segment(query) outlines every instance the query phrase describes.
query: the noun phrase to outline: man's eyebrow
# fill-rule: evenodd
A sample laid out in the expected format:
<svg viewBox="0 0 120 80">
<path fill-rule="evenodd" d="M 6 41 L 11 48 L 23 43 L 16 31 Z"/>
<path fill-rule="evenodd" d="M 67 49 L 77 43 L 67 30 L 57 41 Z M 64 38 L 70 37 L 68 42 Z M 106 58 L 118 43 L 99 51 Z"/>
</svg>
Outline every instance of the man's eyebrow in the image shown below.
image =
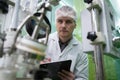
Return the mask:
<svg viewBox="0 0 120 80">
<path fill-rule="evenodd" d="M 69 21 L 67 20 L 71 21 L 75 21 L 72 19 L 56 19 L 58 20 L 62 20 Z"/>
</svg>

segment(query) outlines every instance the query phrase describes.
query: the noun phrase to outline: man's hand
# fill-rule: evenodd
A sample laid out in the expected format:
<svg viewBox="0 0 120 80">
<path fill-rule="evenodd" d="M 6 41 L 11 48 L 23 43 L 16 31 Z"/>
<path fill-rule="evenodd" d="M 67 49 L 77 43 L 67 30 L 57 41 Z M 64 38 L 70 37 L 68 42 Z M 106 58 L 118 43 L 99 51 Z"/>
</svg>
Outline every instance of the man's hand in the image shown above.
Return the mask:
<svg viewBox="0 0 120 80">
<path fill-rule="evenodd" d="M 43 64 L 51 62 L 51 58 L 45 58 L 44 60 L 40 61 L 40 64 Z"/>
<path fill-rule="evenodd" d="M 58 76 L 63 80 L 74 80 L 75 76 L 73 73 L 68 71 L 63 70 L 60 72 L 58 72 Z"/>
</svg>

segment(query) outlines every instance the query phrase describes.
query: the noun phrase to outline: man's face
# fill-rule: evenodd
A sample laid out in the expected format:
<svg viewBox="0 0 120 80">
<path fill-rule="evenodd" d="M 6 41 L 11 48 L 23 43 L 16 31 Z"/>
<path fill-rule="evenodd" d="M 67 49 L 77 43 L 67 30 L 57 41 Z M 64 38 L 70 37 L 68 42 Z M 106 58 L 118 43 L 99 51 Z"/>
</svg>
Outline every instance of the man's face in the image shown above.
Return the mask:
<svg viewBox="0 0 120 80">
<path fill-rule="evenodd" d="M 56 19 L 56 27 L 60 38 L 61 37 L 71 37 L 74 29 L 76 26 L 75 22 L 72 18 L 68 17 L 60 17 Z"/>
</svg>

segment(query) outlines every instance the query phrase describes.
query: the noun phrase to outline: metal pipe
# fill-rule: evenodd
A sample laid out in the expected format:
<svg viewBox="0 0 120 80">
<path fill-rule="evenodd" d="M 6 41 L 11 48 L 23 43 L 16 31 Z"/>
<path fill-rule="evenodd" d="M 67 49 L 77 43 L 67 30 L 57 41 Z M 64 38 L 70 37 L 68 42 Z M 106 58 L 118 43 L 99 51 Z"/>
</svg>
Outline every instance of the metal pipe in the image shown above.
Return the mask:
<svg viewBox="0 0 120 80">
<path fill-rule="evenodd" d="M 38 22 L 39 21 L 36 17 L 29 15 L 22 21 L 22 23 L 18 26 L 14 39 L 13 40 L 14 42 L 12 46 L 11 47 L 10 53 L 12 53 L 13 50 L 15 46 L 17 38 L 21 30 L 27 21 L 33 19 Z"/>
<path fill-rule="evenodd" d="M 45 9 L 43 8 L 42 7 L 42 12 L 44 12 L 40 15 L 39 20 L 39 22 L 37 26 L 36 25 L 32 35 L 32 39 L 36 39 L 38 35 L 39 31 L 39 27 L 40 29 L 39 25 L 41 22 L 42 21 Z"/>
</svg>

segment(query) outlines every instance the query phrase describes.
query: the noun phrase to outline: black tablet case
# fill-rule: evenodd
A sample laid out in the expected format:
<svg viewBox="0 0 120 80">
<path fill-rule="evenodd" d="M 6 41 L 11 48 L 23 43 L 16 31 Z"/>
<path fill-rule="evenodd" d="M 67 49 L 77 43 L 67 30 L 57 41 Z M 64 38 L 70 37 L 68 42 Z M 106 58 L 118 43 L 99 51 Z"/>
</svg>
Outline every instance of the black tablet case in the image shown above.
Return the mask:
<svg viewBox="0 0 120 80">
<path fill-rule="evenodd" d="M 48 71 L 48 75 L 47 76 L 51 78 L 53 79 L 51 80 L 62 80 L 57 76 L 58 72 L 60 72 L 62 70 L 70 71 L 71 62 L 73 61 L 70 60 L 67 60 L 63 61 L 55 62 L 43 64 L 40 65 L 40 69 L 46 69 Z"/>
</svg>

